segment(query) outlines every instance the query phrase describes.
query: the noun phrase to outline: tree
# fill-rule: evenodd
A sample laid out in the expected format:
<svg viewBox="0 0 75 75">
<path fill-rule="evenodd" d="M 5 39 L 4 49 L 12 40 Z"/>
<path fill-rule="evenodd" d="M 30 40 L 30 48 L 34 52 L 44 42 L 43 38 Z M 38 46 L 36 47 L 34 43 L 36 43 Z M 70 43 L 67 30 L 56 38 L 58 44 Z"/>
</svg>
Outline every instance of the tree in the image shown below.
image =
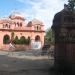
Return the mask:
<svg viewBox="0 0 75 75">
<path fill-rule="evenodd" d="M 46 30 L 45 41 L 46 44 L 54 43 L 54 36 L 51 28 L 50 28 Z"/>
<path fill-rule="evenodd" d="M 68 9 L 71 11 L 75 11 L 75 0 L 68 0 Z"/>
</svg>

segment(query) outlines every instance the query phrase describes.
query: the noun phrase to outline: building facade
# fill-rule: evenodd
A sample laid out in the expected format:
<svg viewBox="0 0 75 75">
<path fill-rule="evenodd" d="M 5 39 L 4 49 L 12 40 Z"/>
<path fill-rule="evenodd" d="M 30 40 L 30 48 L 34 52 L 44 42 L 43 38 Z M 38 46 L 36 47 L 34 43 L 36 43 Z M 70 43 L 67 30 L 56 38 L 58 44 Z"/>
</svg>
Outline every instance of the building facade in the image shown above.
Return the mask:
<svg viewBox="0 0 75 75">
<path fill-rule="evenodd" d="M 29 38 L 31 41 L 32 42 L 33 41 L 34 42 L 38 41 L 41 42 L 41 48 L 44 44 L 44 36 L 45 32 L 43 23 L 40 21 L 36 19 L 32 19 L 34 20 L 27 22 L 29 23 L 26 23 L 26 19 L 19 13 L 13 13 L 9 16 L 8 17 L 8 18 L 1 19 L 0 22 L 0 50 L 2 50 L 3 49 L 5 45 L 9 44 L 10 43 L 5 44 L 4 41 L 5 37 L 6 38 L 8 43 L 12 38 L 12 34 L 11 36 L 12 32 L 14 32 L 14 38 L 17 37 L 18 37 L 19 40 L 21 37 Z"/>
</svg>

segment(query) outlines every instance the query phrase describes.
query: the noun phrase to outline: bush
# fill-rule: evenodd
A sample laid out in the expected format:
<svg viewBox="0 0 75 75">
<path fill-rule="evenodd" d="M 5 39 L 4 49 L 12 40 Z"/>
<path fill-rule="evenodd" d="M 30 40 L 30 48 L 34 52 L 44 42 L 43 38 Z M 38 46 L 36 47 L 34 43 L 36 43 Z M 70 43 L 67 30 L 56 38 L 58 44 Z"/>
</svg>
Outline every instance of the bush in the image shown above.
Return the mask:
<svg viewBox="0 0 75 75">
<path fill-rule="evenodd" d="M 17 36 L 16 36 L 13 42 L 15 44 L 19 44 L 24 45 L 22 44 L 29 45 L 30 43 L 30 39 L 25 39 L 25 37 L 23 35 L 19 40 Z"/>
<path fill-rule="evenodd" d="M 17 36 L 16 36 L 14 40 L 13 41 L 14 44 L 19 44 L 19 40 Z"/>
</svg>

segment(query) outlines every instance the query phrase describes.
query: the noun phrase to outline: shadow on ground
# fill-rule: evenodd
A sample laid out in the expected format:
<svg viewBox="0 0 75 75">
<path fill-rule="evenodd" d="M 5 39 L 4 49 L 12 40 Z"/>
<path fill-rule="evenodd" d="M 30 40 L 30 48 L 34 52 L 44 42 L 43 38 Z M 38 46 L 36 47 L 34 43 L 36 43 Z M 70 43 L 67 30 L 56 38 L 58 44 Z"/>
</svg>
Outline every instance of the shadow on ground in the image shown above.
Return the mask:
<svg viewBox="0 0 75 75">
<path fill-rule="evenodd" d="M 53 66 L 52 67 L 51 66 L 49 70 L 50 74 L 51 75 L 75 75 L 75 71 L 71 71 L 73 70 L 70 68 L 59 69 Z"/>
</svg>

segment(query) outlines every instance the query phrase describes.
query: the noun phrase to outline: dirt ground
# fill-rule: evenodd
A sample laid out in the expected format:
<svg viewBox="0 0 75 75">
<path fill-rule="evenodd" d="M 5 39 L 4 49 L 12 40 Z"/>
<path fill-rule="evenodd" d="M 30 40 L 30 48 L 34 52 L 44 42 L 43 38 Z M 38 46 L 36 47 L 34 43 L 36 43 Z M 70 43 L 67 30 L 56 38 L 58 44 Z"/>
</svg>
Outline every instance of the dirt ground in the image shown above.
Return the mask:
<svg viewBox="0 0 75 75">
<path fill-rule="evenodd" d="M 11 53 L 5 52 L 0 51 L 0 75 L 51 75 L 49 71 L 50 67 L 51 67 L 52 63 L 48 58 L 47 56 L 35 56 L 28 52 L 28 54 L 25 52 L 26 53 L 22 52 L 12 52 L 14 53 L 9 52 Z"/>
</svg>

